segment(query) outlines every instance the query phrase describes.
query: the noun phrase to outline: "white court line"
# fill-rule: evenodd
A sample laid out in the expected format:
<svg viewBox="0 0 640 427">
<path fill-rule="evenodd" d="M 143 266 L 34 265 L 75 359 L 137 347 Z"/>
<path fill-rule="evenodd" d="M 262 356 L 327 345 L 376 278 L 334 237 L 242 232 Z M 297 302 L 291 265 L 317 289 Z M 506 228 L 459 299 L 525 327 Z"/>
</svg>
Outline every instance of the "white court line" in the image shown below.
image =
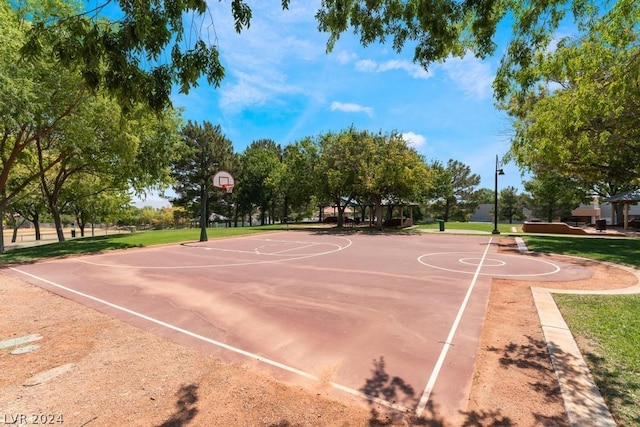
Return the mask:
<svg viewBox="0 0 640 427">
<path fill-rule="evenodd" d="M 547 264 L 554 268 L 550 271 L 541 273 L 505 274 L 497 272 L 480 273 L 479 275 L 505 278 L 506 277 L 535 277 L 555 274 L 561 270 L 560 266 L 548 261 L 534 258 L 530 258 L 529 261 L 532 261 Z M 419 263 L 428 267 L 449 272 L 467 274 L 472 274 L 472 271 L 467 271 L 443 267 L 425 262 L 423 258 L 436 255 L 459 255 L 465 253 L 457 252 L 441 252 L 437 253 L 430 253 L 421 255 L 418 259 Z M 499 254 L 498 257 L 517 257 L 521 260 L 523 259 L 521 255 Z M 487 265 L 487 267 L 501 267 L 506 264 L 505 262 L 497 259 L 492 259 L 492 261 L 499 261 L 505 263 L 502 265 Z M 466 252 L 466 254 L 476 254 L 472 252 Z"/>
<path fill-rule="evenodd" d="M 147 269 L 151 270 L 155 269 L 160 270 L 208 268 L 217 267 L 230 267 L 239 266 L 258 265 L 278 263 L 298 260 L 327 255 L 346 249 L 354 243 L 350 239 L 343 237 L 336 237 L 348 241 L 344 247 L 334 243 L 327 243 L 321 242 L 317 245 L 324 245 L 335 246 L 336 249 L 311 254 L 291 255 L 275 255 L 283 257 L 275 260 L 255 261 L 251 261 L 235 263 L 219 264 L 188 265 L 172 266 L 148 266 L 112 264 L 94 262 L 82 259 L 75 259 L 74 261 L 96 266 L 105 267 L 125 269 Z M 212 248 L 213 249 L 234 252 L 232 250 Z M 255 252 L 245 252 L 256 255 Z M 281 241 L 288 243 L 290 241 Z M 302 242 L 293 242 L 296 243 L 304 243 Z M 308 244 L 310 242 L 303 242 Z"/>
<path fill-rule="evenodd" d="M 313 242 L 311 243 L 306 245 L 283 250 L 270 253 L 266 253 L 258 252 L 259 254 L 272 255 L 279 255 L 285 253 L 283 252 L 287 252 L 304 249 L 310 247 L 321 245 L 324 243 L 317 243 Z"/>
<path fill-rule="evenodd" d="M 478 265 L 474 276 L 469 286 L 464 299 L 459 309 L 456 317 L 438 358 L 415 412 L 417 417 L 421 417 L 430 397 L 441 369 L 450 347 L 457 329 L 465 310 L 469 300 L 483 264 L 491 244 L 493 238 L 490 238 L 488 243 Z"/>
<path fill-rule="evenodd" d="M 284 364 L 212 339 L 157 319 L 118 305 L 88 294 L 75 290 L 38 276 L 13 267 L 8 267 L 14 271 L 66 291 L 99 303 L 159 325 L 166 328 L 219 347 L 278 368 L 317 382 L 321 381 L 317 376 Z M 360 397 L 387 407 L 405 412 L 408 412 L 408 408 L 371 396 L 365 394 L 357 390 L 332 382 L 328 382 L 332 387 L 355 396 Z"/>
</svg>

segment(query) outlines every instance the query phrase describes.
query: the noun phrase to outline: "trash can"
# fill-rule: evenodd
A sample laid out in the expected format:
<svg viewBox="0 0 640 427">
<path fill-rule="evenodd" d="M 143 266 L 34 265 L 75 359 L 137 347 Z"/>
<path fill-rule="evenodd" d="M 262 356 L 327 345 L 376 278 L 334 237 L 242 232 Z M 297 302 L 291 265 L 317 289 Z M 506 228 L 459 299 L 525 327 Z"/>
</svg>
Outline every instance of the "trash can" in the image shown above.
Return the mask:
<svg viewBox="0 0 640 427">
<path fill-rule="evenodd" d="M 71 237 L 74 238 L 76 237 L 76 230 L 71 230 Z"/>
<path fill-rule="evenodd" d="M 597 231 L 605 231 L 607 227 L 606 226 L 606 220 L 602 219 L 598 220 L 596 220 L 596 222 L 595 227 Z"/>
<path fill-rule="evenodd" d="M 441 232 L 445 231 L 445 221 L 443 220 L 438 220 L 439 226 L 439 231 L 441 231 Z"/>
</svg>

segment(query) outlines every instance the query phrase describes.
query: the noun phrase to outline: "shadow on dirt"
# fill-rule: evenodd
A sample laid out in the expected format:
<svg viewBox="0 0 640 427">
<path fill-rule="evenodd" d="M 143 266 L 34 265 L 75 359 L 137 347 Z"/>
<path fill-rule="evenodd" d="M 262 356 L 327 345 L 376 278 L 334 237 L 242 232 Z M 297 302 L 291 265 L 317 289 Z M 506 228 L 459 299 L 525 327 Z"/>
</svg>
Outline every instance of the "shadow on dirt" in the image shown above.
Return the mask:
<svg viewBox="0 0 640 427">
<path fill-rule="evenodd" d="M 177 393 L 176 410 L 167 421 L 159 425 L 159 427 L 181 427 L 191 422 L 198 412 L 198 410 L 195 405 L 198 400 L 197 391 L 199 385 L 193 384 L 181 387 Z"/>
<path fill-rule="evenodd" d="M 535 371 L 530 377 L 540 379 L 527 384 L 538 395 L 543 396 L 545 402 L 554 402 L 559 403 L 563 406 L 563 399 L 561 390 L 556 378 L 546 342 L 526 335 L 527 343 L 522 344 L 510 343 L 503 349 L 491 347 L 487 350 L 495 352 L 503 352 L 499 362 L 505 369 L 513 367 L 518 369 Z M 533 417 L 542 425 L 569 426 L 567 416 L 549 416 L 538 413 L 532 413 Z M 568 366 L 573 356 L 556 350 L 555 355 L 557 361 L 564 366 Z M 571 392 L 580 393 L 579 387 Z M 573 372 L 574 377 L 579 373 Z M 572 375 L 571 371 L 566 373 Z M 550 380 L 545 381 L 546 377 Z"/>
<path fill-rule="evenodd" d="M 366 379 L 365 385 L 359 390 L 371 398 L 369 401 L 370 411 L 369 427 L 392 426 L 416 426 L 447 427 L 456 425 L 469 426 L 513 426 L 509 418 L 501 415 L 500 410 L 492 411 L 477 411 L 461 412 L 463 419 L 460 424 L 451 420 L 446 420 L 439 414 L 433 393 L 420 417 L 414 413 L 421 397 L 421 391 L 417 392 L 409 383 L 397 376 L 392 376 L 387 372 L 384 357 L 373 361 L 373 367 L 370 378 Z M 392 409 L 376 403 L 375 398 L 406 408 L 407 412 L 396 409 Z"/>
</svg>

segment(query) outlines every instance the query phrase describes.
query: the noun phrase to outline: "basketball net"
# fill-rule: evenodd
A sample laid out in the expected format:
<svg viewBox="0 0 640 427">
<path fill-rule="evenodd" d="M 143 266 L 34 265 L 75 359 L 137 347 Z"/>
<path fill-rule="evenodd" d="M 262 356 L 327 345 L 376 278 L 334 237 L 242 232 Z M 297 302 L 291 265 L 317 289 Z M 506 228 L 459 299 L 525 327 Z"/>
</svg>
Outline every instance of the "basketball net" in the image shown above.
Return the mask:
<svg viewBox="0 0 640 427">
<path fill-rule="evenodd" d="M 221 187 L 224 190 L 229 194 L 231 194 L 233 190 L 234 186 L 235 185 L 227 184 L 222 184 Z"/>
</svg>

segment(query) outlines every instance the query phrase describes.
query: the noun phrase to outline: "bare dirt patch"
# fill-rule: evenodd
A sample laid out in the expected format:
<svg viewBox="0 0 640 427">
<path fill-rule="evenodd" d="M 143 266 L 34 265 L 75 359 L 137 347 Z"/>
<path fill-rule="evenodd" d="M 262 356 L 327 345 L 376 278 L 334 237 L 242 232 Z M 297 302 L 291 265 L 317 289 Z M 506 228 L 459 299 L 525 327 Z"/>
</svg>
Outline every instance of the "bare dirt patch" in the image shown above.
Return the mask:
<svg viewBox="0 0 640 427">
<path fill-rule="evenodd" d="M 635 284 L 637 280 L 634 275 L 622 269 L 587 260 L 541 254 L 537 256 L 551 261 L 555 260 L 569 262 L 589 268 L 594 273 L 590 278 L 566 282 L 537 282 L 497 279 L 493 281 L 484 324 L 468 409 L 469 413 L 484 419 L 482 425 L 527 426 L 569 426 L 561 394 L 549 356 L 530 288 L 535 286 L 553 289 L 573 289 L 590 290 L 624 288 Z M 515 251 L 515 244 L 511 238 L 501 238 L 501 251 Z"/>
<path fill-rule="evenodd" d="M 198 351 L 184 347 L 0 272 L 0 341 L 36 333 L 43 336 L 38 350 L 24 355 L 10 355 L 10 349 L 0 349 L 0 420 L 7 422 L 18 416 L 32 417 L 45 414 L 72 426 L 282 426 L 451 425 L 445 419 L 416 419 L 410 416 L 387 412 L 356 398 L 341 398 L 338 402 L 333 392 L 321 384 L 305 386 L 280 383 L 265 374 L 244 366 L 224 363 Z M 571 282 L 527 282 L 497 279 L 493 282 L 466 419 L 467 425 L 567 425 L 566 415 L 531 297 L 530 286 L 582 289 L 601 289 L 606 286 L 625 287 L 635 283 L 635 277 L 623 270 L 584 261 L 594 273 L 592 278 Z M 36 374 L 67 364 L 74 365 L 69 371 L 37 385 L 25 386 Z M 510 250 L 513 241 L 502 238 L 503 250 Z"/>
</svg>

